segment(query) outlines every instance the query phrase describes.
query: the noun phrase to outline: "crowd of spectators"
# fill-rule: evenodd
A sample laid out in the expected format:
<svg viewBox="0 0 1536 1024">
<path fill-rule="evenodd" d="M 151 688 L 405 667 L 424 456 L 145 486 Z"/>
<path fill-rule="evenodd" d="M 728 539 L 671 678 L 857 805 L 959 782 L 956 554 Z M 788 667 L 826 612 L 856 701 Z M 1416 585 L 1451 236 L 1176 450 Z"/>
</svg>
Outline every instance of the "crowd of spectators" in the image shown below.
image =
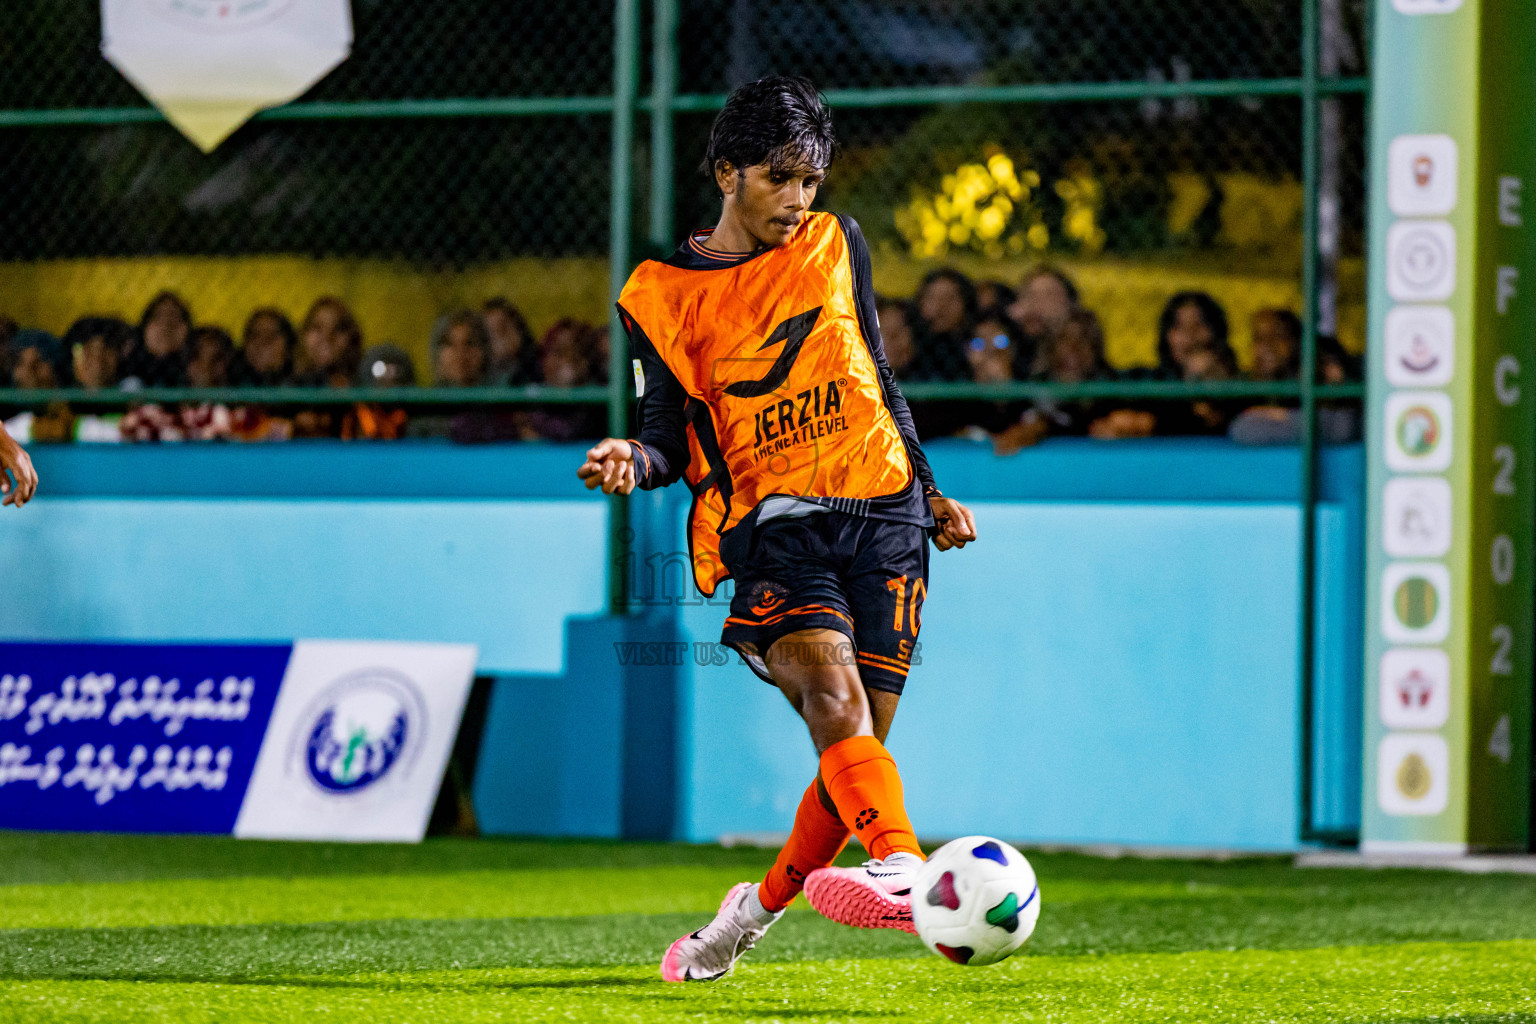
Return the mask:
<svg viewBox="0 0 1536 1024">
<path fill-rule="evenodd" d="M 1103 328 L 1067 274 L 1043 265 L 1028 272 L 1016 288 L 999 281 L 973 281 L 950 267 L 929 272 L 912 300 L 880 298 L 878 312 L 887 358 L 900 381 L 1044 382 L 1064 384 L 1125 381 L 1291 381 L 1299 376 L 1301 323 L 1290 310 L 1264 309 L 1252 316 L 1250 365 L 1240 368 L 1229 340 L 1229 319 L 1218 301 L 1202 291 L 1183 291 L 1169 298 L 1155 324 L 1157 364 L 1118 370 L 1106 360 Z M 334 296 L 317 299 L 297 327 L 278 308 L 258 308 L 247 317 L 238 342 L 224 327 L 197 322 L 187 302 L 171 291 L 151 299 L 135 326 L 110 317 L 85 316 L 59 338 L 0 319 L 0 383 L 19 389 L 71 388 L 132 392 L 148 387 L 331 388 L 412 387 L 423 380 L 406 349 L 391 343 L 368 345 L 349 305 Z M 602 408 L 581 404 L 412 406 L 376 401 L 300 406 L 256 401 L 237 405 L 192 400 L 181 404 L 130 403 L 126 412 L 91 413 L 57 402 L 0 409 L 11 432 L 33 441 L 107 441 L 451 438 L 463 442 L 599 437 L 606 419 Z M 957 435 L 990 441 L 999 453 L 1011 453 L 1052 435 L 1107 439 L 1173 435 L 1227 435 L 1247 443 L 1286 443 L 1299 438 L 1297 402 L 1238 400 L 1137 400 L 1082 398 L 1022 401 L 948 400 L 911 403 L 921 438 Z M 477 310 L 461 309 L 441 317 L 431 335 L 429 384 L 442 389 L 540 384 L 560 388 L 608 382 L 608 331 L 577 319 L 563 318 L 536 339 L 516 305 L 496 297 Z M 1320 384 L 1359 380 L 1360 366 L 1333 337 L 1318 340 L 1317 374 Z M 1359 436 L 1359 403 L 1323 403 L 1319 423 L 1324 441 L 1345 441 Z"/>
<path fill-rule="evenodd" d="M 0 385 L 29 390 L 63 388 L 132 393 L 148 388 L 372 388 L 416 386 L 420 379 L 410 354 L 396 343 L 367 344 L 355 315 L 343 300 L 328 296 L 315 301 L 297 327 L 281 309 L 260 308 L 248 315 L 238 343 L 225 327 L 197 322 L 187 302 L 169 290 L 150 300 L 135 326 L 111 317 L 89 316 L 76 321 L 61 338 L 0 319 Z M 601 409 L 584 405 L 517 406 L 466 405 L 412 408 L 380 401 L 303 405 L 256 402 L 233 404 L 193 401 L 174 405 L 134 401 L 124 413 L 89 414 L 60 402 L 0 409 L 12 434 L 33 441 L 279 440 L 317 438 L 392 440 L 409 437 L 483 441 L 585 438 L 600 433 L 605 418 Z M 562 319 L 538 339 L 517 307 L 504 298 L 492 298 L 478 310 L 462 309 L 441 317 L 432 334 L 429 384 L 444 389 L 543 384 L 561 387 L 607 383 L 608 332 L 573 318 Z"/>
<path fill-rule="evenodd" d="M 1227 313 L 1211 295 L 1198 291 L 1179 292 L 1168 299 L 1156 321 L 1157 364 L 1116 370 L 1106 359 L 1104 333 L 1098 316 L 1081 302 L 1076 284 L 1060 269 L 1042 265 L 1027 273 L 1016 289 L 1000 281 L 972 281 L 951 267 L 928 273 L 911 301 L 881 297 L 877 307 L 888 359 L 899 380 L 1050 383 L 1135 382 L 1295 381 L 1299 378 L 1302 326 L 1296 313 L 1275 307 L 1253 314 L 1251 360 L 1245 373 L 1230 343 Z M 912 403 L 920 438 L 959 435 L 991 440 L 998 453 L 1011 453 L 1053 435 L 1110 439 L 1174 435 L 1226 435 L 1245 443 L 1294 443 L 1300 436 L 1298 402 L 1241 399 L 1132 401 L 1104 398 L 1015 402 L 955 401 Z M 1340 384 L 1360 380 L 1361 364 L 1332 336 L 1317 341 L 1317 383 Z M 1359 402 L 1324 402 L 1319 410 L 1319 430 L 1324 441 L 1341 442 L 1359 438 Z"/>
</svg>

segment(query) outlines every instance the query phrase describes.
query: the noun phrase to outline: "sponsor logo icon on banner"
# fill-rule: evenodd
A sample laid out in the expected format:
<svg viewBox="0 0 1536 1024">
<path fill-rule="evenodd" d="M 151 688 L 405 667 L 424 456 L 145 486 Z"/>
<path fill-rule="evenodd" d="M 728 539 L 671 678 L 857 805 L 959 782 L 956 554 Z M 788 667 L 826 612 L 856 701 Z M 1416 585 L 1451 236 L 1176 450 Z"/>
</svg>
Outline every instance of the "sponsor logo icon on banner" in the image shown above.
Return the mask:
<svg viewBox="0 0 1536 1024">
<path fill-rule="evenodd" d="M 1446 470 L 1450 465 L 1452 454 L 1451 436 L 1452 404 L 1449 396 L 1441 392 L 1400 392 L 1389 395 L 1385 404 L 1385 461 L 1390 469 L 1403 472 L 1426 471 L 1434 472 Z"/>
<path fill-rule="evenodd" d="M 1455 289 L 1455 267 L 1456 241 L 1453 227 L 1446 221 L 1405 221 L 1392 224 L 1387 233 L 1387 288 L 1392 298 L 1402 301 L 1442 301 L 1449 298 Z"/>
<path fill-rule="evenodd" d="M 1392 642 L 1433 644 L 1444 641 L 1450 630 L 1450 577 L 1445 565 L 1433 562 L 1395 562 L 1387 565 L 1382 575 L 1381 608 L 1383 635 Z"/>
<path fill-rule="evenodd" d="M 1442 306 L 1396 306 L 1387 313 L 1385 324 L 1385 374 L 1389 383 L 1396 387 L 1436 387 L 1449 384 L 1454 372 L 1454 318 L 1449 308 Z"/>
<path fill-rule="evenodd" d="M 1443 650 L 1432 648 L 1395 648 L 1383 653 L 1379 668 L 1379 710 L 1382 723 L 1392 729 L 1438 729 L 1448 721 L 1449 713 L 1450 663 L 1448 654 Z"/>
<path fill-rule="evenodd" d="M 1401 135 L 1391 141 L 1388 153 L 1388 204 L 1392 212 L 1400 216 L 1438 216 L 1450 213 L 1456 204 L 1457 176 L 1457 149 L 1453 138 L 1442 134 L 1425 135 Z"/>
<path fill-rule="evenodd" d="M 1449 757 L 1447 744 L 1440 735 L 1425 733 L 1392 733 L 1382 739 L 1377 750 L 1377 798 L 1380 809 L 1389 815 L 1432 815 L 1440 813 L 1447 807 Z"/>
<path fill-rule="evenodd" d="M 333 794 L 354 794 L 384 780 L 398 763 L 408 763 L 418 749 L 426 723 L 425 703 L 415 685 L 403 675 L 375 669 L 344 677 L 327 688 L 306 711 L 305 724 L 296 734 L 304 749 L 294 751 L 311 782 L 323 792 Z"/>
<path fill-rule="evenodd" d="M 1382 534 L 1384 551 L 1394 557 L 1427 558 L 1441 557 L 1449 551 L 1451 544 L 1452 491 L 1448 481 L 1440 477 L 1398 477 L 1388 481 L 1383 490 L 1383 513 Z"/>
<path fill-rule="evenodd" d="M 473 676 L 477 650 L 467 645 L 299 640 L 296 644 L 233 832 L 249 838 L 393 841 L 420 841 L 436 796 Z"/>
</svg>

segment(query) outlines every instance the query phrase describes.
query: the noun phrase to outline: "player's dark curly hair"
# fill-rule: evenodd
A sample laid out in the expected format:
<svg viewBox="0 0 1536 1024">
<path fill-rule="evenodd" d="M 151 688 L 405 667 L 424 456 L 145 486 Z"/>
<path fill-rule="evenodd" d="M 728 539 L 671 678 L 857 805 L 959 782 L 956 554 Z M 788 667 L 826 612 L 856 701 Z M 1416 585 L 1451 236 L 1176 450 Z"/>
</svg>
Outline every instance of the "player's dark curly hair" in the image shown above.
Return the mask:
<svg viewBox="0 0 1536 1024">
<path fill-rule="evenodd" d="M 769 76 L 734 89 L 713 122 L 701 170 L 712 179 L 721 161 L 727 161 L 737 170 L 766 163 L 776 173 L 804 164 L 823 169 L 831 164 L 836 148 L 831 111 L 814 84 L 802 76 Z"/>
</svg>

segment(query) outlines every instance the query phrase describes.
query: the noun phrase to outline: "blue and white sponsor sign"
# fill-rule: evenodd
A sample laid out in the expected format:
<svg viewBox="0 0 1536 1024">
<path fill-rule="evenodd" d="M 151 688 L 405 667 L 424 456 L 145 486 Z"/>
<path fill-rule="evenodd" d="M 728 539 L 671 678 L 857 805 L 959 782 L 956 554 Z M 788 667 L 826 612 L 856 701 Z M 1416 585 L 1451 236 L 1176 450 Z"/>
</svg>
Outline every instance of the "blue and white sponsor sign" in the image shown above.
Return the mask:
<svg viewBox="0 0 1536 1024">
<path fill-rule="evenodd" d="M 453 744 L 474 671 L 476 648 L 465 645 L 300 641 L 284 645 L 0 644 L 0 827 L 17 829 L 221 833 L 261 838 L 420 841 Z"/>
</svg>

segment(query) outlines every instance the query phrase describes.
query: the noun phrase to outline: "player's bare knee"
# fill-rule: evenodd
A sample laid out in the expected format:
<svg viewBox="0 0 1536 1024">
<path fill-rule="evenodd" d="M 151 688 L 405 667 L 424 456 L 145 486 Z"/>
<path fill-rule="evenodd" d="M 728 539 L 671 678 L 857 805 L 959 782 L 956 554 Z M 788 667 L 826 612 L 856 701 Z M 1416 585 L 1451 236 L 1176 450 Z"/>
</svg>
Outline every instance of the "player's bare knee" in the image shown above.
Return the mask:
<svg viewBox="0 0 1536 1024">
<path fill-rule="evenodd" d="M 835 677 L 829 678 L 802 689 L 801 713 L 814 737 L 826 737 L 830 743 L 850 736 L 873 733 L 868 703 L 860 685 Z"/>
</svg>

